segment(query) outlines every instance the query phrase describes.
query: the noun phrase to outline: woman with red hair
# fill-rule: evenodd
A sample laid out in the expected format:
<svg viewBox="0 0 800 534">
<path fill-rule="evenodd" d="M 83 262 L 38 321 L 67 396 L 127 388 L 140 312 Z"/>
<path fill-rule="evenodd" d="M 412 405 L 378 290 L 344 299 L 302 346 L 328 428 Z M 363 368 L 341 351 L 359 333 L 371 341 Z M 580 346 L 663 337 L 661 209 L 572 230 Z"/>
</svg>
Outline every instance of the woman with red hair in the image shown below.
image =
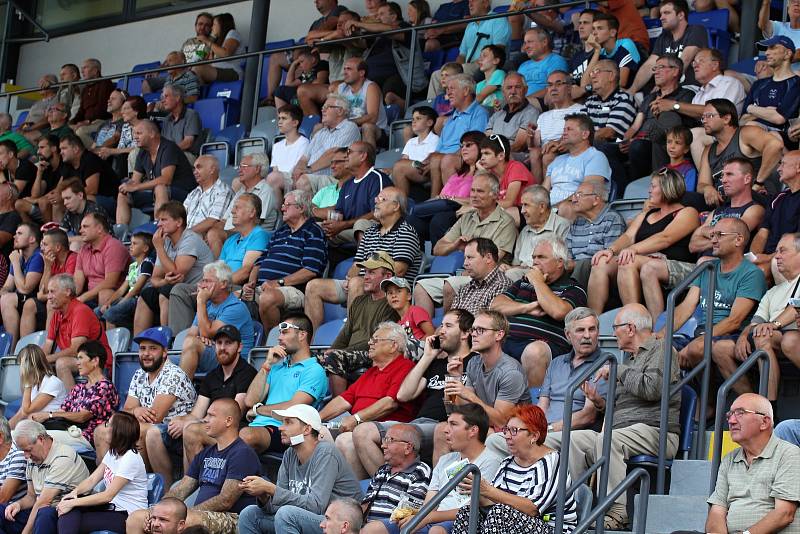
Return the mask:
<svg viewBox="0 0 800 534">
<path fill-rule="evenodd" d="M 484 534 L 552 534 L 555 523 L 557 486 L 560 464 L 559 452 L 543 445 L 548 431 L 545 413 L 536 405 L 518 405 L 502 431 L 511 455 L 503 460 L 492 482 L 482 478 L 480 482 L 480 507 L 488 507 L 488 511 L 480 516 L 478 531 Z M 565 502 L 563 534 L 570 534 L 577 524 L 577 506 L 571 495 Z M 469 504 L 459 510 L 452 529 L 452 534 L 464 534 L 468 532 Z M 467 484 L 471 483 L 471 475 L 464 480 Z M 567 486 L 571 483 L 568 475 Z"/>
</svg>

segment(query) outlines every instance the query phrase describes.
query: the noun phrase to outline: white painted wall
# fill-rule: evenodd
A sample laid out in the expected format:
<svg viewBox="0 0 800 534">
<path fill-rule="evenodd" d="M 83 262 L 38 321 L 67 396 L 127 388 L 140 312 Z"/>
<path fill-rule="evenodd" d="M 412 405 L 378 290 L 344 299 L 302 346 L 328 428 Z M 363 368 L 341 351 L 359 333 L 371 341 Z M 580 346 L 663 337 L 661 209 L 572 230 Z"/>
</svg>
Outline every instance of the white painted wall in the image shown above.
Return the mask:
<svg viewBox="0 0 800 534">
<path fill-rule="evenodd" d="M 193 34 L 193 22 L 199 10 L 188 12 L 56 38 L 48 42 L 29 43 L 21 47 L 20 58 L 16 82 L 24 86 L 34 86 L 41 75 L 48 72 L 57 73 L 62 64 L 71 62 L 78 64 L 87 57 L 96 57 L 102 62 L 104 75 L 129 71 L 133 65 L 162 59 L 171 50 L 178 48 L 185 39 Z M 268 41 L 297 38 L 305 34 L 310 23 L 319 16 L 312 0 L 272 0 L 267 36 Z M 246 0 L 215 8 L 209 11 L 216 12 L 226 11 L 233 14 L 239 32 L 247 39 L 249 34 L 252 1 L 263 0 Z M 364 0 L 340 0 L 340 4 L 359 12 L 364 13 Z M 428 0 L 433 11 L 445 0 Z M 510 0 L 492 0 L 492 6 L 510 3 Z M 398 0 L 403 7 L 407 4 L 407 0 Z"/>
</svg>

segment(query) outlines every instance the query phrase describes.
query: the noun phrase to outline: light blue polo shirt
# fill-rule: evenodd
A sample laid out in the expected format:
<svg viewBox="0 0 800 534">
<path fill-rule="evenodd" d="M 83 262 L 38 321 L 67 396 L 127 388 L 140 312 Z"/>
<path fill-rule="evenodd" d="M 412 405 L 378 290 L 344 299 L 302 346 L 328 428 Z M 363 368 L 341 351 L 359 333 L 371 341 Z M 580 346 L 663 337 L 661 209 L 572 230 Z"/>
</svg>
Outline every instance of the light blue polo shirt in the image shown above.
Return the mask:
<svg viewBox="0 0 800 534">
<path fill-rule="evenodd" d="M 321 405 L 322 400 L 328 393 L 328 381 L 325 371 L 314 356 L 289 366 L 287 362 L 288 358 L 271 367 L 267 380 L 269 391 L 265 404 L 270 405 L 289 401 L 299 391 L 305 392 L 313 397 L 315 401 L 312 405 L 317 408 Z M 281 422 L 271 417 L 259 415 L 249 424 L 254 427 L 273 426 L 280 426 Z"/>
<path fill-rule="evenodd" d="M 459 47 L 459 55 L 464 57 L 466 62 L 472 62 L 477 60 L 482 48 L 490 44 L 500 45 L 507 49 L 509 48 L 511 37 L 511 28 L 507 18 L 497 18 L 469 23 L 465 29 L 464 36 Z"/>
<path fill-rule="evenodd" d="M 522 64 L 518 69 L 518 73 L 523 76 L 528 87 L 527 97 L 545 88 L 548 76 L 555 70 L 569 71 L 568 65 L 565 59 L 559 55 L 551 52 L 549 55 L 541 60 L 537 61 L 530 59 Z"/>
<path fill-rule="evenodd" d="M 240 233 L 236 232 L 227 239 L 224 244 L 219 259 L 229 265 L 233 272 L 235 272 L 241 269 L 245 255 L 250 251 L 265 251 L 271 234 L 258 225 L 245 237 L 242 237 Z"/>
<path fill-rule="evenodd" d="M 209 300 L 207 303 L 207 313 L 209 318 L 212 322 L 218 320 L 227 325 L 228 324 L 235 326 L 240 332 L 242 339 L 242 348 L 241 352 L 242 356 L 247 356 L 255 343 L 253 322 L 250 314 L 245 304 L 232 293 L 221 304 L 215 304 Z M 197 327 L 198 323 L 196 315 L 192 325 Z"/>
<path fill-rule="evenodd" d="M 439 142 L 436 151 L 440 153 L 450 154 L 458 151 L 460 147 L 460 141 L 463 134 L 469 131 L 475 131 L 484 132 L 487 126 L 489 117 L 486 109 L 475 100 L 467 109 L 462 112 L 454 110 L 452 115 L 446 122 L 441 133 Z"/>
</svg>

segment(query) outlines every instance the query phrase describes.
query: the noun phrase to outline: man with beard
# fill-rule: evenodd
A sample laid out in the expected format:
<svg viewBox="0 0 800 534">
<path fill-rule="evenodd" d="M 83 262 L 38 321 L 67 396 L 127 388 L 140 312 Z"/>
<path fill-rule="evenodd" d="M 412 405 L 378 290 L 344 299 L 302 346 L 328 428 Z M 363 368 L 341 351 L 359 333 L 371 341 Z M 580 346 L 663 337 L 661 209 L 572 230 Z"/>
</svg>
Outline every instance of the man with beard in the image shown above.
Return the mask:
<svg viewBox="0 0 800 534">
<path fill-rule="evenodd" d="M 311 356 L 310 345 L 314 331 L 310 319 L 304 314 L 296 312 L 287 316 L 278 326 L 280 331 L 277 344 L 268 351 L 266 360 L 250 383 L 244 400 L 250 425 L 240 430 L 240 437 L 260 454 L 266 451 L 283 453 L 287 447 L 282 442 L 279 428 L 281 423 L 272 416 L 275 409 L 284 409 L 297 404 L 318 405 L 327 394 L 328 380 L 324 370 L 316 358 Z"/>
<path fill-rule="evenodd" d="M 246 390 L 256 374 L 255 369 L 241 357 L 241 333 L 234 325 L 225 325 L 219 329 L 213 339 L 215 344 L 216 356 L 219 365 L 206 375 L 199 386 L 197 400 L 190 414 L 174 417 L 168 425 L 168 434 L 172 439 L 177 440 L 183 437 L 183 469 L 186 473 L 195 456 L 208 446 L 216 444 L 216 440 L 205 431 L 203 421 L 211 403 L 221 398 L 231 398 L 238 402 L 242 412 L 246 411 L 244 401 Z M 173 468 L 169 452 L 160 437 L 155 436 L 148 443 L 148 454 L 153 471 L 160 474 L 167 480 L 171 479 Z"/>
<path fill-rule="evenodd" d="M 141 368 L 134 373 L 122 411 L 132 413 L 140 423 L 140 439 L 136 446 L 148 464 L 147 444 L 153 442 L 154 437 L 164 440 L 166 446 L 174 448 L 175 444 L 168 432 L 169 424 L 173 417 L 185 415 L 191 411 L 196 399 L 196 394 L 190 379 L 180 368 L 168 359 L 169 337 L 165 330 L 157 327 L 145 330 L 133 339 L 139 346 L 139 359 Z M 111 434 L 111 427 L 99 425 L 94 434 L 95 448 L 99 458 L 103 458 L 110 448 Z M 171 482 L 171 478 L 165 481 L 167 485 Z M 153 428 L 153 437 L 148 435 Z"/>
</svg>

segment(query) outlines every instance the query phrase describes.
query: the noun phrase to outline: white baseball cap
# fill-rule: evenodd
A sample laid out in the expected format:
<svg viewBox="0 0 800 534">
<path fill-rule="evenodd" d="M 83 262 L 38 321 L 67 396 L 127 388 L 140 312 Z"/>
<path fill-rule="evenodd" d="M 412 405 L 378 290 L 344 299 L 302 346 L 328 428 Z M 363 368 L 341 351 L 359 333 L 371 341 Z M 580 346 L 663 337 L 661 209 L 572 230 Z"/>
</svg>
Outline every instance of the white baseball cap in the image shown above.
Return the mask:
<svg viewBox="0 0 800 534">
<path fill-rule="evenodd" d="M 306 404 L 297 404 L 283 410 L 273 410 L 274 414 L 283 418 L 289 417 L 296 418 L 312 427 L 315 431 L 320 432 L 322 428 L 322 422 L 318 411 L 313 407 Z"/>
</svg>

